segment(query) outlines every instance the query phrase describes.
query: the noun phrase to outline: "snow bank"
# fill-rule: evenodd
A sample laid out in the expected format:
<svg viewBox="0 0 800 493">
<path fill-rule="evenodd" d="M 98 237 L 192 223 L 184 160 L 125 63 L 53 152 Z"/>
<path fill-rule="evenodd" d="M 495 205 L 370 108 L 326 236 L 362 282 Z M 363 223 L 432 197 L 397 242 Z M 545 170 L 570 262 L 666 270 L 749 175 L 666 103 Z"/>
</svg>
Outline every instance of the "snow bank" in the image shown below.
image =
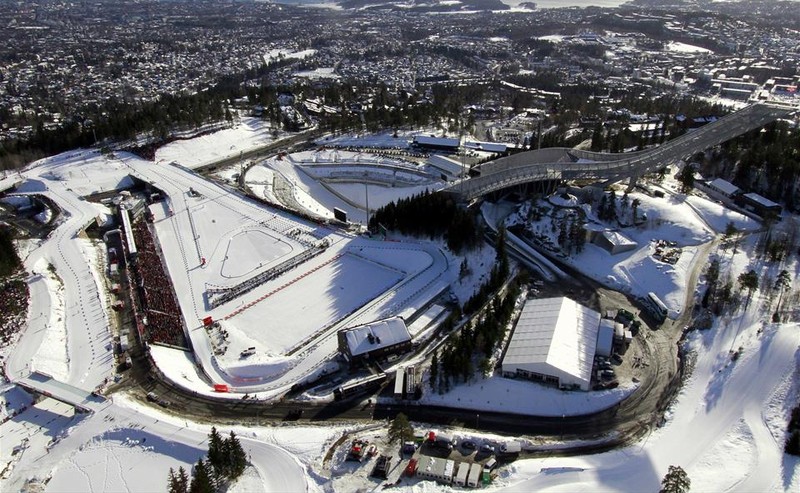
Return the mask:
<svg viewBox="0 0 800 493">
<path fill-rule="evenodd" d="M 498 375 L 494 375 L 485 379 L 479 377 L 473 382 L 454 386 L 448 393 L 442 395 L 430 390 L 424 394 L 420 402 L 426 404 L 480 411 L 505 412 L 538 416 L 574 416 L 588 414 L 606 409 L 615 405 L 633 392 L 637 386 L 622 386 L 616 389 L 588 392 L 564 391 L 522 380 L 504 378 Z"/>
</svg>

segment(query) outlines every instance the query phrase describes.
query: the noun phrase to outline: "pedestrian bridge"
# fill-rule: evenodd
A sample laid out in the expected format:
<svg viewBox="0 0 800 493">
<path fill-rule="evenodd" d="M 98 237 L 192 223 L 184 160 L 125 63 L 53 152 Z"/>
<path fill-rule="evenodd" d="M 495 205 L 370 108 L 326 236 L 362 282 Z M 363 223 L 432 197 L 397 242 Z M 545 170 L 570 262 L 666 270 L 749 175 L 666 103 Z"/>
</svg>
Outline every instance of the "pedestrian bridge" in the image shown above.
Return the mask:
<svg viewBox="0 0 800 493">
<path fill-rule="evenodd" d="M 108 405 L 106 399 L 81 389 L 59 381 L 54 379 L 48 375 L 40 372 L 35 371 L 28 376 L 17 379 L 13 382 L 27 390 L 47 396 L 68 404 L 84 412 L 91 412 L 100 410 Z"/>
<path fill-rule="evenodd" d="M 480 168 L 481 176 L 458 181 L 443 190 L 456 195 L 462 200 L 470 201 L 486 194 L 517 185 L 546 180 L 590 180 L 611 183 L 653 172 L 674 161 L 723 143 L 735 137 L 789 115 L 798 111 L 796 106 L 774 103 L 755 103 L 652 149 L 621 154 L 603 153 L 564 148 L 548 148 L 520 153 L 485 163 Z"/>
</svg>

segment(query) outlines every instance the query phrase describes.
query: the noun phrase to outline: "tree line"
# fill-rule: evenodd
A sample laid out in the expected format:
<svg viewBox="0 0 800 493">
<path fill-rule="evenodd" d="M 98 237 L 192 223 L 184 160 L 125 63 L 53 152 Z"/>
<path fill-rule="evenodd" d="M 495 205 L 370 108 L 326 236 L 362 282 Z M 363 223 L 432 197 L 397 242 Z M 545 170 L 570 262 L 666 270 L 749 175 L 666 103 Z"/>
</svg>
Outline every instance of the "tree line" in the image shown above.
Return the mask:
<svg viewBox="0 0 800 493">
<path fill-rule="evenodd" d="M 488 375 L 492 373 L 491 356 L 505 336 L 507 327 L 513 313 L 516 301 L 520 293 L 519 281 L 513 281 L 503 297 L 494 297 L 486 307 L 485 311 L 480 319 L 463 327 L 458 335 L 449 338 L 445 346 L 433 355 L 429 376 L 430 387 L 443 393 L 449 391 L 454 383 L 471 381 L 476 371 L 483 375 Z"/>
<path fill-rule="evenodd" d="M 506 250 L 504 229 L 500 229 L 496 241 L 497 258 L 489 278 L 464 305 L 462 314 L 471 315 L 486 306 L 482 315 L 478 320 L 464 326 L 458 336 L 451 336 L 442 350 L 434 353 L 429 374 L 429 383 L 432 388 L 444 392 L 448 391 L 452 383 L 471 380 L 475 370 L 486 376 L 492 372 L 491 356 L 503 339 L 524 279 L 522 274 L 510 284 L 504 296 L 495 296 L 509 275 L 509 263 Z M 477 360 L 477 365 L 472 363 Z"/>
<path fill-rule="evenodd" d="M 727 179 L 743 190 L 749 192 L 755 192 L 776 202 L 785 204 L 790 211 L 800 207 L 797 197 L 800 190 L 800 129 L 790 127 L 786 122 L 778 121 L 763 128 L 754 130 L 724 143 L 713 150 L 696 156 L 695 160 L 698 170 L 706 177 L 718 176 Z"/>
<path fill-rule="evenodd" d="M 23 266 L 13 243 L 12 230 L 8 227 L 4 227 L 0 226 L 0 278 L 5 278 L 18 271 Z"/>
<path fill-rule="evenodd" d="M 209 447 L 206 461 L 201 457 L 195 466 L 191 477 L 182 466 L 176 471 L 170 467 L 168 481 L 168 493 L 213 493 L 227 489 L 228 485 L 242 475 L 249 462 L 238 438 L 232 430 L 228 438 L 223 438 L 213 426 L 209 435 Z"/>
</svg>

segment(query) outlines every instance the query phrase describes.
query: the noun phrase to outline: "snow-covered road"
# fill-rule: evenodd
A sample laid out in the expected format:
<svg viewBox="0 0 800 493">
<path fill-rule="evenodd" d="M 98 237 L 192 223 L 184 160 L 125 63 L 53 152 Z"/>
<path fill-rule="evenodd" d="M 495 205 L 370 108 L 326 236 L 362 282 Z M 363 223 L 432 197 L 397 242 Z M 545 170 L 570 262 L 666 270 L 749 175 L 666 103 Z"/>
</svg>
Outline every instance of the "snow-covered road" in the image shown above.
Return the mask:
<svg viewBox="0 0 800 493">
<path fill-rule="evenodd" d="M 51 338 L 45 338 L 42 329 L 53 331 L 56 325 L 65 324 L 67 358 L 64 362 L 66 373 L 51 375 L 71 385 L 87 390 L 92 390 L 112 374 L 114 362 L 108 320 L 96 278 L 91 269 L 96 269 L 92 262 L 92 252 L 87 251 L 87 241 L 78 237 L 82 229 L 95 219 L 98 211 L 94 206 L 80 199 L 69 187 L 67 182 L 53 181 L 45 176 L 39 176 L 37 182 L 42 188 L 33 187 L 30 193 L 38 193 L 51 199 L 65 211 L 66 218 L 38 248 L 32 251 L 25 260 L 25 269 L 42 274 L 52 265 L 55 273 L 63 284 L 64 318 L 53 319 L 44 314 L 52 314 L 51 291 L 41 279 L 31 281 L 31 298 L 29 312 L 29 328 L 25 331 L 9 364 L 8 371 L 11 375 L 20 375 L 36 368 L 39 355 L 46 359 L 51 351 L 62 351 Z M 51 364 L 42 371 L 53 370 Z"/>
</svg>

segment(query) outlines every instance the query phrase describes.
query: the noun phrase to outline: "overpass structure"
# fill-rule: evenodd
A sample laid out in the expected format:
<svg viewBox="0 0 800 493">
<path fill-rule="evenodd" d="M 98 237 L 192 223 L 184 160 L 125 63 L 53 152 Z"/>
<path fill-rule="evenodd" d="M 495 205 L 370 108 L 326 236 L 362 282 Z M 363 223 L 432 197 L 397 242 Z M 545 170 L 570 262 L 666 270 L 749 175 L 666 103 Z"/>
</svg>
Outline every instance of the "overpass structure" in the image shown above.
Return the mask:
<svg viewBox="0 0 800 493">
<path fill-rule="evenodd" d="M 13 382 L 29 391 L 50 397 L 73 406 L 83 412 L 92 412 L 101 410 L 109 404 L 105 398 L 68 384 L 57 380 L 46 374 L 35 371 L 27 376 L 14 379 Z"/>
<path fill-rule="evenodd" d="M 548 148 L 520 153 L 485 163 L 480 169 L 481 176 L 459 181 L 444 190 L 466 201 L 506 188 L 527 183 L 550 180 L 591 180 L 611 183 L 647 174 L 684 157 L 720 144 L 746 132 L 760 127 L 798 111 L 798 107 L 773 103 L 755 103 L 652 149 L 621 154 L 602 153 L 564 148 Z"/>
</svg>

